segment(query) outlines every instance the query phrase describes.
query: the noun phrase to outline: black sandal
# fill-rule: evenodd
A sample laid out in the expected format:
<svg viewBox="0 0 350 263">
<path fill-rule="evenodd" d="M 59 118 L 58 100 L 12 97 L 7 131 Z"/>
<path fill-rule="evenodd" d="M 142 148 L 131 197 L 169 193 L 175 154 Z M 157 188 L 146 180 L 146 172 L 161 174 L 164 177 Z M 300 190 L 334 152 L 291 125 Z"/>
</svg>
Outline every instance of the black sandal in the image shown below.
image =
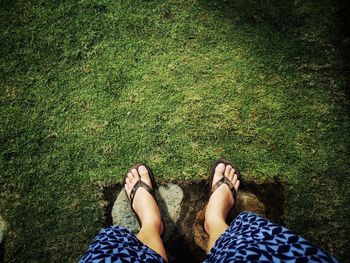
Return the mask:
<svg viewBox="0 0 350 263">
<path fill-rule="evenodd" d="M 212 185 L 216 167 L 217 167 L 219 163 L 223 163 L 226 166 L 231 165 L 235 171 L 235 173 L 237 176 L 237 180 L 240 180 L 240 172 L 238 168 L 232 163 L 229 161 L 225 159 L 218 159 L 214 164 L 212 167 L 211 172 L 209 179 L 209 198 L 211 195 L 217 188 L 223 184 L 226 184 L 229 188 L 232 193 L 233 198 L 234 200 L 234 204 L 232 208 L 232 209 L 235 207 L 236 203 L 237 192 L 232 183 L 225 175 L 220 179 L 213 185 Z"/>
<path fill-rule="evenodd" d="M 131 208 L 135 215 L 139 225 L 141 228 L 141 222 L 136 212 L 133 208 L 133 202 L 136 192 L 140 186 L 146 190 L 146 191 L 150 193 L 156 202 L 157 204 L 157 201 L 155 197 L 155 190 L 158 189 L 155 181 L 154 176 L 151 170 L 146 164 L 142 163 L 138 163 L 136 164 L 130 168 L 129 172 L 126 174 L 124 178 L 124 184 L 126 184 L 126 180 L 128 173 L 132 173 L 131 172 L 132 169 L 136 169 L 138 171 L 139 166 L 144 166 L 148 171 L 152 186 L 152 188 L 143 181 L 141 179 L 141 175 L 140 178 L 133 187 L 130 193 L 130 197 L 126 192 L 128 199 L 129 199 Z"/>
</svg>

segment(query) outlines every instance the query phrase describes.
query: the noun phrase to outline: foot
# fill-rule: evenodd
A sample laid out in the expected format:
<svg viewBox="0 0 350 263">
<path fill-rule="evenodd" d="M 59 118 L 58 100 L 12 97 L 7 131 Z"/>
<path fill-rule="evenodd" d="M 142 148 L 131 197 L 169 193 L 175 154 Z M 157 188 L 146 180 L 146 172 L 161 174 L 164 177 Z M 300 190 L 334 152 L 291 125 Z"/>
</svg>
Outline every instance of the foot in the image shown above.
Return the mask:
<svg viewBox="0 0 350 263">
<path fill-rule="evenodd" d="M 133 204 L 133 208 L 138 216 L 141 222 L 141 228 L 154 228 L 160 236 L 162 234 L 164 227 L 162 222 L 159 208 L 153 196 L 142 187 L 139 187 L 136 192 L 134 197 Z M 126 193 L 130 198 L 130 193 L 134 186 L 140 178 L 145 183 L 152 188 L 152 184 L 149 175 L 148 171 L 145 166 L 141 165 L 136 169 L 132 169 L 127 175 L 125 186 Z"/>
<path fill-rule="evenodd" d="M 232 193 L 228 185 L 223 183 L 213 192 L 209 200 L 205 213 L 205 218 L 204 227 L 206 232 L 210 235 L 211 230 L 214 229 L 217 225 L 221 225 L 225 222 L 228 215 L 233 206 L 235 201 L 233 197 Z M 213 178 L 212 185 L 215 185 L 216 182 L 225 176 L 231 181 L 237 193 L 240 183 L 234 168 L 230 165 L 224 166 L 226 165 L 220 162 L 215 168 L 215 172 Z"/>
</svg>

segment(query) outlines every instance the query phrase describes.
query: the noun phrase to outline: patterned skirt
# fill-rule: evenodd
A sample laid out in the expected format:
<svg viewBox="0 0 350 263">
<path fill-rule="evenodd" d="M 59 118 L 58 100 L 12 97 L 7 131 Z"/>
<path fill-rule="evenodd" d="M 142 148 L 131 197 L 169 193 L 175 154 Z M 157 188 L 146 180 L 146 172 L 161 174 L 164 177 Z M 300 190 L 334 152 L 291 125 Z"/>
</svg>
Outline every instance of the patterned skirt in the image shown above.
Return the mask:
<svg viewBox="0 0 350 263">
<path fill-rule="evenodd" d="M 241 212 L 231 224 L 229 228 L 221 235 L 208 255 L 204 262 L 338 262 L 335 258 L 329 255 L 313 244 L 300 236 L 285 228 L 255 214 L 250 212 Z M 118 226 L 112 226 L 102 229 L 100 232 L 89 246 L 87 251 L 81 259 L 80 263 L 91 262 L 166 262 L 161 256 L 138 240 L 135 235 L 125 228 Z"/>
</svg>

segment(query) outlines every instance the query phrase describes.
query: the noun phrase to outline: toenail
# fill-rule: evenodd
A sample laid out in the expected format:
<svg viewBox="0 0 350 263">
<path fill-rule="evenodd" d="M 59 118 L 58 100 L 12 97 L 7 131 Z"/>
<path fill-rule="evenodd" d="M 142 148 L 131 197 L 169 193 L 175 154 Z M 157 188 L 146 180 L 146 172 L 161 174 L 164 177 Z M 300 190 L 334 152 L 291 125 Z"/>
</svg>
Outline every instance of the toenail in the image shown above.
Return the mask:
<svg viewBox="0 0 350 263">
<path fill-rule="evenodd" d="M 147 168 L 146 170 L 145 166 L 140 166 L 139 168 L 139 172 L 142 173 L 146 173 L 147 172 Z"/>
<path fill-rule="evenodd" d="M 219 163 L 216 168 L 220 169 L 224 169 L 225 167 L 226 166 L 222 163 Z"/>
</svg>

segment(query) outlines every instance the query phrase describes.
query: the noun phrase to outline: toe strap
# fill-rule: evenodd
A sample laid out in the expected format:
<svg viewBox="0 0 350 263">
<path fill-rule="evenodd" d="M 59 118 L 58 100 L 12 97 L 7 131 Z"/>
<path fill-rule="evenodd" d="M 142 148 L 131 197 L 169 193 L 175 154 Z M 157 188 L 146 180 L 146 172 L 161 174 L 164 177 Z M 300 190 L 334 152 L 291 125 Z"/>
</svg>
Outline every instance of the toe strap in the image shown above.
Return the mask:
<svg viewBox="0 0 350 263">
<path fill-rule="evenodd" d="M 212 188 L 211 192 L 213 193 L 217 188 L 223 184 L 226 184 L 229 188 L 232 193 L 234 201 L 236 198 L 236 188 L 235 190 L 234 186 L 230 180 L 225 176 L 221 178 L 212 186 Z"/>
<path fill-rule="evenodd" d="M 137 181 L 137 182 L 132 189 L 130 193 L 130 198 L 129 196 L 131 205 L 132 206 L 135 195 L 137 190 L 141 187 L 143 188 L 153 196 L 154 196 L 154 193 L 152 188 L 140 179 L 140 180 Z"/>
</svg>

